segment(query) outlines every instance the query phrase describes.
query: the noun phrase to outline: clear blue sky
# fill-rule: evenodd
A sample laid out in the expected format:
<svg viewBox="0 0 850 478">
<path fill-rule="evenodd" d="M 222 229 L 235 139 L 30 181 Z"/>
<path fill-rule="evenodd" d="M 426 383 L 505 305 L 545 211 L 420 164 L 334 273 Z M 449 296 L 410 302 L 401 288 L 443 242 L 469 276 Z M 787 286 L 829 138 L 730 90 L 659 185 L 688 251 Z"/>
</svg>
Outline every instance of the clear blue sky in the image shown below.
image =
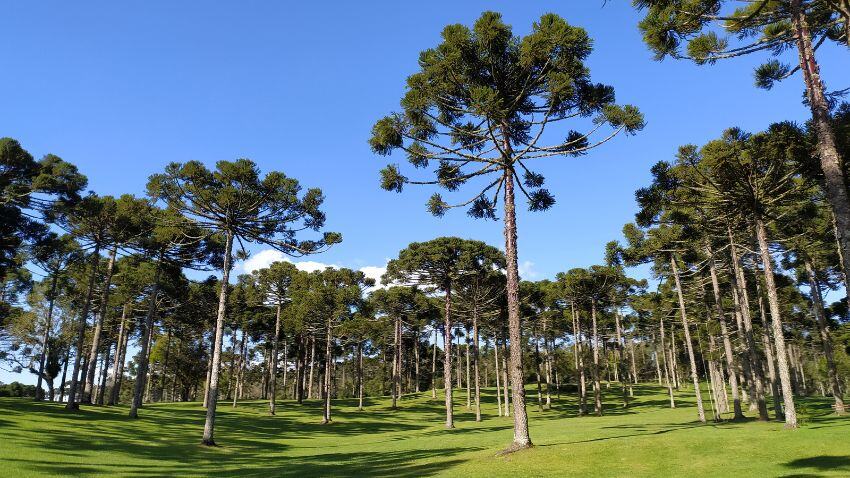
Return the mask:
<svg viewBox="0 0 850 478">
<path fill-rule="evenodd" d="M 0 77 L 0 136 L 13 136 L 37 157 L 50 152 L 76 164 L 89 177 L 91 189 L 101 194 L 143 193 L 148 176 L 173 161 L 251 158 L 265 171 L 276 169 L 326 193 L 327 227 L 343 233 L 345 242 L 313 260 L 352 267 L 381 266 L 409 243 L 448 234 L 480 239 L 502 248 L 502 223 L 472 220 L 459 210 L 439 220 L 426 213 L 424 204 L 432 190 L 409 188 L 401 196 L 378 189 L 378 171 L 387 161 L 372 154 L 367 143 L 373 121 L 396 109 L 404 90 L 405 78 L 415 70 L 419 51 L 437 45 L 444 24 L 471 24 L 483 10 L 498 10 L 521 36 L 542 13 L 554 12 L 587 29 L 596 46 L 588 62 L 593 80 L 615 86 L 618 102 L 639 105 L 648 123 L 644 131 L 633 137 L 620 137 L 580 159 L 553 159 L 543 168 L 549 189 L 556 194 L 557 204 L 549 212 L 519 214 L 520 261 L 527 279 L 542 279 L 567 269 L 601 262 L 605 242 L 619 238 L 622 225 L 634 219 L 634 191 L 647 183 L 649 167 L 658 160 L 670 159 L 680 144 L 705 142 L 733 124 L 754 132 L 778 120 L 806 120 L 801 79 L 795 76 L 768 93 L 753 87 L 752 68 L 760 58 L 739 59 L 707 68 L 674 61 L 654 62 L 636 27 L 639 17 L 627 1 L 584 0 L 551 2 L 481 1 L 379 2 L 111 2 L 14 2 L 6 5 L 0 37 L 4 73 Z M 826 82 L 840 88 L 846 77 L 846 52 L 824 48 L 820 57 Z"/>
</svg>

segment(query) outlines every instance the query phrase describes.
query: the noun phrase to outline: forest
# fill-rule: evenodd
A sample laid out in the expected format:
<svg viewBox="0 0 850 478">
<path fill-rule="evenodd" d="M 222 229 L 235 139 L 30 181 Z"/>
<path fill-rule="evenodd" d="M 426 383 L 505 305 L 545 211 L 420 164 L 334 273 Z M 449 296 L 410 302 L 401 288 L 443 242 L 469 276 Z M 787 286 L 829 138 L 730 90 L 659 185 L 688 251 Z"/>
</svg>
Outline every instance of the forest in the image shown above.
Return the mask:
<svg viewBox="0 0 850 478">
<path fill-rule="evenodd" d="M 569 22 L 568 8 L 514 28 L 498 12 L 484 11 L 474 23 L 445 25 L 436 44 L 418 54 L 415 73 L 395 79 L 405 89 L 396 110 L 369 120 L 374 183 L 393 199 L 421 189 L 433 195 L 409 217 L 463 215 L 504 227 L 502 244 L 438 233 L 393 252 L 380 278 L 346 266 L 303 271 L 296 261 L 344 246 L 346 231 L 329 231 L 324 190 L 246 159 L 174 162 L 148 176 L 144 194 L 105 195 L 89 190 L 88 173 L 60 157 L 63 146 L 38 159 L 16 138 L 0 138 L 0 368 L 35 379 L 35 385 L 0 384 L 0 442 L 11 445 L 0 461 L 32 474 L 133 474 L 116 466 L 116 452 L 148 461 L 136 474 L 239 475 L 427 476 L 455 471 L 484 474 L 494 454 L 499 457 L 495 475 L 575 472 L 569 445 L 559 454 L 545 447 L 574 435 L 593 442 L 598 427 L 652 429 L 714 442 L 681 452 L 681 462 L 723 452 L 722 440 L 739 440 L 740 454 L 770 430 L 779 456 L 795 458 L 793 448 L 815 452 L 828 442 L 834 451 L 815 459 L 799 456 L 805 472 L 850 474 L 846 396 L 850 382 L 850 106 L 843 90 L 829 90 L 821 77 L 817 51 L 824 44 L 850 49 L 850 3 L 843 0 L 634 0 L 639 30 L 651 58 L 708 67 L 757 58 L 755 72 L 740 65 L 736 74 L 754 76 L 754 90 L 797 81 L 809 118 L 802 123 L 779 117 L 760 131 L 747 131 L 731 123 L 711 126 L 721 132 L 702 144 L 668 144 L 635 194 L 634 219 L 597 251 L 604 261 L 537 280 L 521 277 L 522 233 L 518 212 L 548 215 L 554 222 L 576 205 L 559 204 L 543 173 L 548 162 L 593 156 L 615 142 L 628 142 L 651 124 L 637 103 L 620 102 L 613 89 L 586 66 L 595 44 L 584 28 Z M 427 426 L 428 450 L 371 448 L 362 460 L 337 456 L 308 466 L 305 457 L 276 456 L 274 467 L 257 468 L 271 445 L 257 437 L 290 433 L 322 440 L 325 446 Z M 39 467 L 13 456 L 92 446 L 105 456 L 101 467 L 73 458 L 60 468 Z M 174 455 L 126 437 L 124 447 L 104 448 L 95 420 L 104 420 L 105 436 L 139 433 L 178 437 Z M 638 476 L 680 476 L 684 469 L 664 468 L 660 458 L 622 457 Z M 235 265 L 250 258 L 255 246 L 277 251 L 286 259 L 246 272 Z M 74 441 L 39 444 L 36 435 L 49 432 L 54 419 Z M 460 453 L 460 436 L 476 455 L 475 468 L 459 460 L 428 464 Z M 746 468 L 741 476 L 779 476 L 774 457 L 760 457 L 767 468 Z M 587 477 L 623 474 L 621 469 L 588 468 Z M 586 463 L 605 462 L 605 449 L 587 450 Z M 246 461 L 215 454 L 232 446 Z M 159 458 L 173 465 L 141 471 Z M 181 463 L 183 453 L 204 461 Z M 570 249 L 569 238 L 552 246 Z M 723 475 L 713 464 L 704 473 Z"/>
</svg>

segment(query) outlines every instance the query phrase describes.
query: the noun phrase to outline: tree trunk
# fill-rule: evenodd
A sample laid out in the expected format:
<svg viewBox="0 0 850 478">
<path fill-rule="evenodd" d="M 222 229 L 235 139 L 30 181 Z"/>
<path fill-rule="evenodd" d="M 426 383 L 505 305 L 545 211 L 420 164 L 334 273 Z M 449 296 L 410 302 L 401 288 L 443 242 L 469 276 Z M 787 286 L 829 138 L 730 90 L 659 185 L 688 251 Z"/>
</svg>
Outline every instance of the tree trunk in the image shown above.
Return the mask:
<svg viewBox="0 0 850 478">
<path fill-rule="evenodd" d="M 627 408 L 629 406 L 628 393 L 626 385 L 628 379 L 627 375 L 628 373 L 625 368 L 625 360 L 624 356 L 625 344 L 622 338 L 620 317 L 620 311 L 618 307 L 615 311 L 615 323 L 617 347 L 616 353 L 618 377 L 621 383 L 623 408 Z"/>
<path fill-rule="evenodd" d="M 769 308 L 771 313 L 774 343 L 776 350 L 776 359 L 780 385 L 782 390 L 784 406 L 785 422 L 786 428 L 794 428 L 798 426 L 788 363 L 788 359 L 776 286 L 774 280 L 772 258 L 769 251 L 765 228 L 764 224 L 760 218 L 756 218 L 756 233 L 760 251 Z"/>
<path fill-rule="evenodd" d="M 437 355 L 438 328 L 435 324 L 434 331 L 434 339 L 432 361 L 432 377 L 431 375 L 432 383 L 432 399 L 437 399 L 437 377 L 436 373 Z"/>
<path fill-rule="evenodd" d="M 536 377 L 537 394 L 538 410 L 543 412 L 542 381 L 542 372 L 541 367 L 542 363 L 540 354 L 539 339 L 535 332 L 534 343 L 534 360 L 536 371 L 535 375 Z"/>
<path fill-rule="evenodd" d="M 445 404 L 446 410 L 446 428 L 454 428 L 453 419 L 452 379 L 452 361 L 451 350 L 452 346 L 451 329 L 452 325 L 451 310 L 452 301 L 451 288 L 450 284 L 445 287 L 444 320 L 444 374 Z"/>
<path fill-rule="evenodd" d="M 46 316 L 44 329 L 41 342 L 42 348 L 40 356 L 37 381 L 35 393 L 35 400 L 40 401 L 44 399 L 44 394 L 41 388 L 46 360 L 49 352 L 48 348 L 49 339 L 52 326 L 52 319 L 56 294 L 58 276 L 58 272 L 53 272 L 51 280 L 51 284 L 47 316 Z"/>
<path fill-rule="evenodd" d="M 720 326 L 727 366 L 730 371 L 737 370 L 737 366 L 735 360 L 727 326 L 725 312 L 723 308 L 719 283 L 717 275 L 714 254 L 709 242 L 705 242 L 705 251 L 708 261 L 717 320 Z M 733 402 L 734 419 L 744 419 L 741 404 L 741 400 L 739 392 L 739 386 L 736 373 L 730 373 L 730 385 L 732 394 Z"/>
<path fill-rule="evenodd" d="M 91 269 L 86 295 L 80 314 L 76 340 L 76 351 L 69 389 L 68 398 L 66 409 L 71 410 L 75 410 L 79 409 L 79 405 L 77 401 L 78 385 L 78 378 L 81 364 L 82 356 L 84 352 L 85 334 L 88 315 L 90 310 L 95 281 L 100 258 L 99 253 L 99 245 L 96 245 L 94 250 L 91 255 Z"/>
<path fill-rule="evenodd" d="M 506 169 L 504 183 L 505 191 L 504 230 L 507 264 L 506 270 L 507 276 L 506 288 L 508 309 L 508 323 L 510 346 L 510 380 L 513 397 L 514 423 L 514 437 L 510 450 L 532 447 L 528 426 L 528 419 L 526 407 L 522 359 L 522 344 L 521 323 L 519 309 L 519 283 L 517 241 L 517 230 L 514 193 L 514 178 L 512 169 Z M 506 144 L 509 149 L 511 145 L 506 140 Z"/>
<path fill-rule="evenodd" d="M 276 393 L 277 389 L 276 382 L 277 372 L 278 354 L 280 331 L 280 324 L 282 305 L 280 301 L 277 302 L 276 309 L 274 332 L 272 343 L 272 349 L 271 360 L 272 360 L 270 377 L 271 385 L 270 383 L 271 392 L 269 402 L 269 411 L 270 415 L 275 415 L 276 409 Z"/>
<path fill-rule="evenodd" d="M 744 326 L 745 347 L 748 355 L 755 387 L 756 397 L 760 420 L 769 420 L 765 396 L 764 376 L 762 362 L 757 352 L 752 323 L 752 319 L 746 277 L 739 259 L 731 228 L 727 224 L 727 234 L 729 239 L 731 260 L 733 271 L 732 281 L 733 289 L 737 298 L 736 305 L 739 310 Z"/>
<path fill-rule="evenodd" d="M 500 367 L 498 350 L 499 350 L 498 336 L 494 334 L 494 350 L 495 372 L 496 394 L 498 410 L 498 416 L 503 416 L 502 405 L 502 400 L 501 396 L 502 392 L 501 388 L 502 388 L 500 373 Z"/>
<path fill-rule="evenodd" d="M 662 316 L 660 319 L 660 344 L 663 356 L 663 371 L 668 391 L 671 408 L 676 408 L 671 378 L 670 367 L 668 364 L 668 356 L 665 341 L 665 335 L 664 320 Z"/>
<path fill-rule="evenodd" d="M 420 330 L 418 326 L 415 331 L 413 348 L 414 352 L 414 381 L 415 383 L 414 390 L 417 394 L 421 391 L 420 388 L 420 370 L 419 372 L 420 364 Z"/>
<path fill-rule="evenodd" d="M 466 393 L 467 409 L 470 409 L 472 404 L 471 395 L 471 368 L 470 345 L 471 340 L 470 337 L 470 333 L 468 324 L 467 323 L 465 333 L 465 339 L 466 345 L 465 349 L 466 369 Z"/>
<path fill-rule="evenodd" d="M 160 387 L 159 398 L 160 402 L 165 401 L 165 391 L 167 380 L 168 361 L 169 361 L 171 338 L 171 330 L 169 327 L 166 332 L 166 348 L 163 362 L 162 375 L 160 383 Z"/>
<path fill-rule="evenodd" d="M 307 398 L 309 399 L 313 398 L 313 385 L 314 371 L 316 359 L 316 351 L 315 336 L 311 335 L 310 339 L 311 347 L 310 362 L 309 369 L 309 373 L 307 385 Z"/>
<path fill-rule="evenodd" d="M 823 301 L 819 282 L 812 264 L 808 257 L 804 256 L 804 263 L 808 278 L 814 307 L 814 311 L 820 335 L 822 347 L 827 366 L 828 378 L 831 391 L 834 398 L 834 408 L 836 413 L 840 415 L 844 414 L 846 410 L 842 397 L 837 374 L 832 342 L 831 335 L 826 320 Z"/>
<path fill-rule="evenodd" d="M 233 235 L 232 231 L 226 231 L 226 239 L 225 252 L 217 315 L 213 345 L 213 356 L 210 377 L 210 383 L 208 392 L 206 417 L 202 440 L 202 444 L 208 446 L 215 446 L 214 431 L 216 408 L 218 397 L 219 376 L 221 360 L 221 353 L 225 320 L 232 255 Z"/>
<path fill-rule="evenodd" d="M 574 351 L 576 362 L 576 367 L 578 374 L 577 381 L 578 379 L 579 409 L 579 416 L 587 415 L 586 371 L 585 373 L 584 356 L 582 345 L 582 339 L 580 318 L 572 303 L 571 310 L 573 317 L 574 341 Z"/>
<path fill-rule="evenodd" d="M 106 270 L 106 274 L 102 286 L 99 308 L 92 337 L 92 345 L 88 363 L 95 365 L 100 346 L 100 339 L 105 318 L 108 308 L 108 303 L 109 291 L 111 284 L 117 250 L 117 245 L 115 245 L 110 252 Z M 92 396 L 95 385 L 95 367 L 90 366 L 87 372 L 84 388 L 84 396 L 83 401 L 89 404 L 93 403 Z"/>
<path fill-rule="evenodd" d="M 503 339 L 502 371 L 503 404 L 504 406 L 504 416 L 510 416 L 510 384 L 508 376 L 507 351 L 507 345 Z"/>
<path fill-rule="evenodd" d="M 848 301 L 850 301 L 850 285 L 847 280 L 850 275 L 850 199 L 846 180 L 842 166 L 842 161 L 837 149 L 834 132 L 831 125 L 830 110 L 825 94 L 803 6 L 801 0 L 790 0 L 792 26 L 795 33 L 800 65 L 806 88 L 808 102 L 812 115 L 813 124 L 817 133 L 817 148 L 821 169 L 824 175 L 824 189 L 836 222 L 836 231 L 845 279 L 845 288 Z"/>
<path fill-rule="evenodd" d="M 684 334 L 684 339 L 689 358 L 690 366 L 690 372 L 693 383 L 697 405 L 699 421 L 703 423 L 706 421 L 697 371 L 695 357 L 692 345 L 687 317 L 686 312 L 684 298 L 675 258 L 671 254 L 670 261 L 678 296 L 680 313 Z"/>
<path fill-rule="evenodd" d="M 134 394 L 133 399 L 129 413 L 129 418 L 138 418 L 138 409 L 142 407 L 143 396 L 145 388 L 145 383 L 149 368 L 149 351 L 152 332 L 157 306 L 161 268 L 158 262 L 156 269 L 152 291 L 149 295 L 149 302 L 146 317 L 140 330 L 141 334 L 140 340 L 141 344 L 140 359 L 141 361 L 138 367 L 134 387 Z"/>
<path fill-rule="evenodd" d="M 591 299 L 592 338 L 593 366 L 592 370 L 594 391 L 595 407 L 594 409 L 597 416 L 601 416 L 603 413 L 603 409 L 601 395 L 601 390 L 599 364 L 599 342 L 597 322 L 596 302 L 595 299 Z"/>
<path fill-rule="evenodd" d="M 478 319 L 478 311 L 476 306 L 473 311 L 472 323 L 473 333 L 473 346 L 472 353 L 473 357 L 474 379 L 475 384 L 474 388 L 475 400 L 475 406 L 476 422 L 481 422 L 480 397 L 480 387 L 479 364 L 479 342 Z"/>
<path fill-rule="evenodd" d="M 101 371 L 100 385 L 97 391 L 96 397 L 96 401 L 97 405 L 103 405 L 104 401 L 107 379 L 108 373 L 109 363 L 111 356 L 111 344 L 107 343 L 105 354 Z"/>
<path fill-rule="evenodd" d="M 363 361 L 362 346 L 362 342 L 358 342 L 357 347 L 357 378 L 358 410 L 361 411 L 363 410 L 363 393 L 364 389 L 363 384 Z"/>
<path fill-rule="evenodd" d="M 63 370 L 60 382 L 60 393 L 59 400 L 60 404 L 64 399 L 65 393 L 65 386 L 67 374 L 68 366 L 70 359 L 70 345 L 66 351 L 65 356 L 63 362 Z"/>
<path fill-rule="evenodd" d="M 123 373 L 122 365 L 126 343 L 126 339 L 129 333 L 127 320 L 130 307 L 130 303 L 125 303 L 122 308 L 122 313 L 117 342 L 112 375 L 112 386 L 110 392 L 110 397 L 107 404 L 111 406 L 118 402 L 120 390 L 120 383 L 119 378 Z"/>
<path fill-rule="evenodd" d="M 324 400 L 323 405 L 323 415 L 322 424 L 328 424 L 332 421 L 331 412 L 331 383 L 333 371 L 332 344 L 333 337 L 332 322 L 332 318 L 327 318 L 326 333 L 325 367 L 322 391 Z"/>
</svg>

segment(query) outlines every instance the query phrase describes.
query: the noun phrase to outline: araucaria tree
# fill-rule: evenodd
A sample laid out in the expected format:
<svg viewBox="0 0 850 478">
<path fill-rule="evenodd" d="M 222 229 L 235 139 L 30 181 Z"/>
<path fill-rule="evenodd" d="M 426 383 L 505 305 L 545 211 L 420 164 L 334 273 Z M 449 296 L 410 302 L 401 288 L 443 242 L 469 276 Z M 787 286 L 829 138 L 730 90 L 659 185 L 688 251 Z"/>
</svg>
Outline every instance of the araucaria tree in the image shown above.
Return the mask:
<svg viewBox="0 0 850 478">
<path fill-rule="evenodd" d="M 297 233 L 305 229 L 320 231 L 326 218 L 319 208 L 324 200 L 320 189 L 310 189 L 302 194 L 298 181 L 279 172 L 271 172 L 262 178 L 256 165 L 246 158 L 232 161 L 218 161 L 215 171 L 211 171 L 198 161 L 168 164 L 164 173 L 151 176 L 148 185 L 148 195 L 164 202 L 170 208 L 183 213 L 209 234 L 223 237 L 225 245 L 218 310 L 216 319 L 212 361 L 207 400 L 207 411 L 202 443 L 206 445 L 214 445 L 214 427 L 225 316 L 234 242 L 254 242 L 268 245 L 288 255 L 297 256 L 319 252 L 342 240 L 338 233 L 325 232 L 319 240 L 297 240 Z"/>
<path fill-rule="evenodd" d="M 395 283 L 407 285 L 417 285 L 442 295 L 444 319 L 444 360 L 443 364 L 446 414 L 446 428 L 454 428 L 452 392 L 452 356 L 453 300 L 453 295 L 462 278 L 471 274 L 477 274 L 484 270 L 500 269 L 504 267 L 503 255 L 499 250 L 480 241 L 468 240 L 455 237 L 441 237 L 430 241 L 411 244 L 400 252 L 398 258 L 389 261 L 386 273 L 381 280 L 385 283 Z"/>
<path fill-rule="evenodd" d="M 815 53 L 826 40 L 850 46 L 850 3 L 845 0 L 754 0 L 740 3 L 727 0 L 633 0 L 634 6 L 647 12 L 640 24 L 645 43 L 653 50 L 658 61 L 666 57 L 689 59 L 701 65 L 755 53 L 766 53 L 773 57 L 755 70 L 756 86 L 768 89 L 776 82 L 801 72 L 805 87 L 807 103 L 811 111 L 813 127 L 817 137 L 817 155 L 823 175 L 824 189 L 835 219 L 839 246 L 842 253 L 845 278 L 850 274 L 850 197 L 847 178 L 842 166 L 842 159 L 836 145 L 836 136 L 830 121 L 830 96 L 824 87 Z M 797 50 L 797 66 L 792 67 L 781 62 L 782 57 Z M 728 36 L 719 35 L 717 31 L 726 31 Z M 850 287 L 846 287 L 847 293 L 850 298 Z"/>
<path fill-rule="evenodd" d="M 643 128 L 643 117 L 634 106 L 619 106 L 614 103 L 614 90 L 610 86 L 592 83 L 584 61 L 593 49 L 588 33 L 553 14 L 546 14 L 535 23 L 529 36 L 517 37 L 496 12 L 484 12 L 472 28 L 455 24 L 444 28 L 440 45 L 419 54 L 420 71 L 408 77 L 406 93 L 401 101 L 402 111 L 379 120 L 373 127 L 370 144 L 374 152 L 385 156 L 400 148 L 414 168 L 427 170 L 435 162 L 431 176 L 421 180 L 407 177 L 395 163 L 381 170 L 382 188 L 399 193 L 406 184 L 435 185 L 455 192 L 468 182 L 479 183 L 473 194 L 450 205 L 436 192 L 427 203 L 431 213 L 440 216 L 452 207 L 469 207 L 468 214 L 476 218 L 495 218 L 497 205 L 503 200 L 510 352 L 510 372 L 514 403 L 514 438 L 511 450 L 531 447 L 524 396 L 520 322 L 515 187 L 527 198 L 530 211 L 546 210 L 554 204 L 554 197 L 543 187 L 544 177 L 531 169 L 536 160 L 553 156 L 580 156 L 621 132 L 633 133 Z M 569 119 L 587 128 L 585 132 L 558 126 Z M 607 127 L 613 130 L 607 135 L 595 136 Z M 544 143 L 551 137 L 564 138 L 553 143 Z"/>
</svg>

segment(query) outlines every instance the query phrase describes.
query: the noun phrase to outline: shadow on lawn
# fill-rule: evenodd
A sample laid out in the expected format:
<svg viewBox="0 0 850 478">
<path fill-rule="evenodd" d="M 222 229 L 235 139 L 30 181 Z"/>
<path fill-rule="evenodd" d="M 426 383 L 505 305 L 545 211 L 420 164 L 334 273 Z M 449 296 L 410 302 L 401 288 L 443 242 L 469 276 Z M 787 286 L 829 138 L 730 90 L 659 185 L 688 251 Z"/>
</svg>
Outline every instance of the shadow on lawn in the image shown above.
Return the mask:
<svg viewBox="0 0 850 478">
<path fill-rule="evenodd" d="M 45 418 L 43 423 L 54 423 L 52 433 L 34 433 L 9 426 L 9 438 L 26 447 L 49 454 L 50 459 L 15 456 L 6 458 L 31 471 L 52 476 L 87 476 L 95 474 L 115 474 L 137 476 L 215 475 L 220 476 L 429 476 L 463 462 L 457 455 L 482 449 L 477 447 L 453 447 L 429 449 L 367 451 L 346 453 L 337 451 L 333 444 L 319 443 L 305 456 L 286 456 L 290 450 L 311 448 L 291 439 L 323 437 L 350 443 L 351 436 L 369 437 L 372 442 L 382 434 L 401 434 L 401 438 L 431 425 L 395 418 L 392 411 L 379 408 L 363 412 L 346 408 L 337 410 L 337 422 L 320 426 L 315 410 L 319 407 L 284 404 L 288 415 L 268 416 L 263 402 L 246 403 L 235 410 L 221 405 L 217 414 L 216 433 L 222 446 L 210 448 L 199 445 L 200 433 L 204 420 L 204 409 L 193 405 L 145 406 L 140 420 L 129 420 L 126 407 L 87 407 L 75 413 L 66 412 L 60 404 L 14 402 L 16 412 Z"/>
<path fill-rule="evenodd" d="M 798 469 L 810 469 L 815 471 L 844 472 L 850 473 L 850 456 L 839 456 L 821 455 L 793 460 L 782 465 L 786 467 Z M 823 476 L 815 473 L 807 473 L 795 473 L 787 475 L 783 475 L 783 478 L 803 478 Z"/>
</svg>

